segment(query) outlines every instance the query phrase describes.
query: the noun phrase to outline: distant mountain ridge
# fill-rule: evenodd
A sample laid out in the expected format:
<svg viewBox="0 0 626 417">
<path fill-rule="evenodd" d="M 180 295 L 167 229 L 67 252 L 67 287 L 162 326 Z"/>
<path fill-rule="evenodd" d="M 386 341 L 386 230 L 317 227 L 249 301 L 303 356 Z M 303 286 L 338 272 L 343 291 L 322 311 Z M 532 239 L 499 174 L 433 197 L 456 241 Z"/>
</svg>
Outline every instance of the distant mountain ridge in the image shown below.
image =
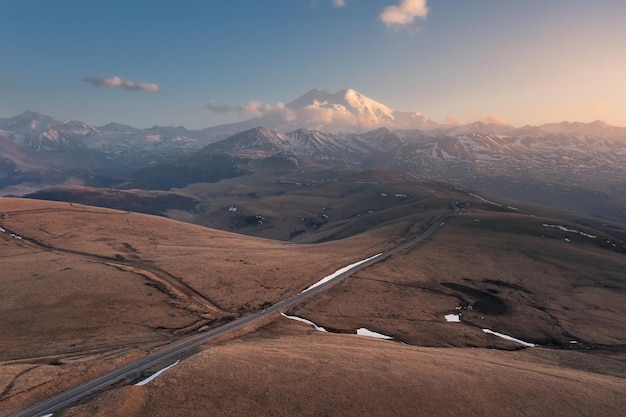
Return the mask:
<svg viewBox="0 0 626 417">
<path fill-rule="evenodd" d="M 527 196 L 537 192 L 537 187 L 543 187 L 545 195 L 557 195 L 550 184 L 559 184 L 562 190 L 558 203 L 567 204 L 570 188 L 581 187 L 598 193 L 596 197 L 615 207 L 612 217 L 623 216 L 621 206 L 626 206 L 626 128 L 613 126 L 600 121 L 589 123 L 565 122 L 515 128 L 509 125 L 479 122 L 455 126 L 436 124 L 418 113 L 398 113 L 350 89 L 333 94 L 320 90 L 312 90 L 272 113 L 242 122 L 217 126 L 201 130 L 188 130 L 183 127 L 159 126 L 144 129 L 113 123 L 100 126 L 91 126 L 79 121 L 62 121 L 32 111 L 0 120 L 0 191 L 20 194 L 21 186 L 29 191 L 66 183 L 96 186 L 113 186 L 124 183 L 151 188 L 183 187 L 191 182 L 214 181 L 254 173 L 255 167 L 268 167 L 275 163 L 286 167 L 308 161 L 321 166 L 395 169 L 430 179 L 477 187 L 514 197 L 523 184 Z M 424 128 L 398 128 L 397 121 L 405 116 Z M 376 128 L 361 131 L 368 123 Z M 351 122 L 355 130 L 347 129 Z"/>
<path fill-rule="evenodd" d="M 465 125 L 441 125 L 416 112 L 398 112 L 352 89 L 345 89 L 333 94 L 315 88 L 283 106 L 277 106 L 261 116 L 240 122 L 210 127 L 200 130 L 189 130 L 183 127 L 159 126 L 143 129 L 111 122 L 102 126 L 92 126 L 80 121 L 70 120 L 61 121 L 49 116 L 30 111 L 8 118 L 0 118 L 0 135 L 10 139 L 18 144 L 37 151 L 70 151 L 74 149 L 92 149 L 107 158 L 130 164 L 157 162 L 176 154 L 196 151 L 211 143 L 216 142 L 243 131 L 258 127 L 263 127 L 284 134 L 300 130 L 317 131 L 335 134 L 364 133 L 381 128 L 386 128 L 392 131 L 417 129 L 439 135 L 455 137 L 464 134 L 533 134 L 574 134 L 591 136 L 607 139 L 626 139 L 626 128 L 612 126 L 600 121 L 589 123 L 565 122 L 517 128 L 507 125 L 481 122 Z"/>
</svg>

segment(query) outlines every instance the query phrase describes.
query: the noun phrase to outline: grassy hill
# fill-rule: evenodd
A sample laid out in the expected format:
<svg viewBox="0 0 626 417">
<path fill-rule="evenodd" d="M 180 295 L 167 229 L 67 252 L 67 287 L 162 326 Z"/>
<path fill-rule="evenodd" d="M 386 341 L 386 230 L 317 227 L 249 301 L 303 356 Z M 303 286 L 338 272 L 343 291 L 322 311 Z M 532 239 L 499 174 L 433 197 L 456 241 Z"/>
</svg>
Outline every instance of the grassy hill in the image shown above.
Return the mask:
<svg viewBox="0 0 626 417">
<path fill-rule="evenodd" d="M 622 393 L 626 387 L 626 329 L 624 241 L 611 234 L 569 221 L 503 208 L 466 196 L 471 205 L 421 244 L 362 271 L 288 312 L 324 327 L 332 333 L 315 332 L 310 326 L 278 316 L 266 326 L 236 339 L 207 345 L 145 387 L 118 386 L 60 414 L 64 416 L 171 415 L 184 409 L 186 415 L 483 415 L 492 416 L 537 414 L 620 415 L 625 405 Z M 300 244 L 244 236 L 155 216 L 66 203 L 21 199 L 0 199 L 0 266 L 4 291 L 0 296 L 0 403 L 3 415 L 75 385 L 192 332 L 258 310 L 298 292 L 341 267 L 387 249 L 415 234 L 440 213 L 449 212 L 449 200 L 463 195 L 434 185 L 418 184 L 382 181 L 380 172 L 376 182 L 353 181 L 363 187 L 355 192 L 369 207 L 381 198 L 384 203 L 377 211 L 386 214 L 363 231 L 362 215 L 338 227 L 348 238 L 327 240 L 335 232 L 330 221 L 315 238 L 325 242 Z M 393 341 L 381 341 L 354 335 L 361 327 L 393 337 Z M 328 180 L 322 193 L 341 196 L 347 184 Z M 533 349 L 482 331 L 488 329 L 539 345 Z M 460 323 L 446 322 L 444 315 L 461 313 Z M 339 197 L 333 207 L 349 210 L 350 205 Z M 414 190 L 411 197 L 395 197 L 404 189 Z M 247 188 L 229 194 L 244 199 Z"/>
</svg>

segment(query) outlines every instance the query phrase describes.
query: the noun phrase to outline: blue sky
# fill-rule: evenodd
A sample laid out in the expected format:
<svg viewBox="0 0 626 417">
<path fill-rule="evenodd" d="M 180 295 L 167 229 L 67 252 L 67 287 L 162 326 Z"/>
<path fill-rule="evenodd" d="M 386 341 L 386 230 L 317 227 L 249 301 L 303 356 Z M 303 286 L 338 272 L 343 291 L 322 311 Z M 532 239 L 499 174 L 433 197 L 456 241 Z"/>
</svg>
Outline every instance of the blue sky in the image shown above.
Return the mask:
<svg viewBox="0 0 626 417">
<path fill-rule="evenodd" d="M 247 118 L 245 114 L 214 112 L 207 108 L 208 103 L 238 106 L 254 100 L 270 104 L 285 103 L 316 87 L 333 92 L 350 87 L 396 110 L 418 111 L 438 122 L 462 123 L 480 120 L 502 120 L 517 126 L 562 121 L 592 121 L 598 119 L 626 127 L 626 2 L 622 0 L 524 0 L 201 0 L 103 1 L 91 0 L 0 0 L 0 117 L 9 117 L 29 109 L 64 119 L 71 118 L 98 125 L 113 121 L 144 127 L 160 124 L 200 128 Z"/>
</svg>

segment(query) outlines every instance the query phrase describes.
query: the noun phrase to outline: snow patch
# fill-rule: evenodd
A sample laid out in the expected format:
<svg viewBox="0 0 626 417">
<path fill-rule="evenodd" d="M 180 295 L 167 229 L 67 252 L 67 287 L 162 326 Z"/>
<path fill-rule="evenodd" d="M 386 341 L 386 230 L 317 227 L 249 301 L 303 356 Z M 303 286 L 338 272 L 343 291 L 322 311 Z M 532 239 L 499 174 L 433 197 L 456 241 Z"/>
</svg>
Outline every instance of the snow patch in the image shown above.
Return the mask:
<svg viewBox="0 0 626 417">
<path fill-rule="evenodd" d="M 527 347 L 535 347 L 536 345 L 532 343 L 526 342 L 516 338 L 497 332 L 493 331 L 489 329 L 482 329 L 483 332 L 494 335 L 498 337 L 518 343 L 523 345 Z"/>
<path fill-rule="evenodd" d="M 379 256 L 383 254 L 380 253 L 365 259 L 349 265 L 340 269 L 336 271 L 332 274 L 325 277 L 316 283 L 305 289 L 302 293 L 309 291 L 314 288 L 332 280 L 333 279 L 349 270 L 354 267 L 358 266 Z"/>
<path fill-rule="evenodd" d="M 582 236 L 590 238 L 595 239 L 598 237 L 594 235 L 593 235 L 573 229 L 570 229 L 564 226 L 558 225 L 543 224 L 542 226 L 545 227 L 552 228 L 556 228 L 562 231 L 570 233 L 576 233 L 581 235 Z"/>
<path fill-rule="evenodd" d="M 315 330 L 323 332 L 327 332 L 328 331 L 324 328 L 317 325 L 311 321 L 297 316 L 289 316 L 284 313 L 281 313 L 282 316 L 289 319 L 298 321 L 303 322 L 307 324 L 312 326 Z"/>
<path fill-rule="evenodd" d="M 10 237 L 21 240 L 23 239 L 23 237 L 14 233 L 10 232 L 6 232 L 8 231 L 2 227 L 0 227 L 0 232 L 4 233 L 8 233 Z"/>
<path fill-rule="evenodd" d="M 230 207 L 229 207 L 228 211 L 235 212 L 237 211 L 237 207 L 236 206 L 232 206 Z"/>
<path fill-rule="evenodd" d="M 448 314 L 444 316 L 444 317 L 447 322 L 460 322 L 460 315 L 458 314 Z"/>
<path fill-rule="evenodd" d="M 169 366 L 160 370 L 149 377 L 135 384 L 137 386 L 142 386 L 147 384 L 153 380 L 157 377 L 162 373 L 176 365 L 181 361 L 177 360 L 176 362 Z"/>
<path fill-rule="evenodd" d="M 393 337 L 379 333 L 371 331 L 365 328 L 360 328 L 358 329 L 357 330 L 357 335 L 376 338 L 381 339 L 388 340 L 393 339 Z"/>
</svg>

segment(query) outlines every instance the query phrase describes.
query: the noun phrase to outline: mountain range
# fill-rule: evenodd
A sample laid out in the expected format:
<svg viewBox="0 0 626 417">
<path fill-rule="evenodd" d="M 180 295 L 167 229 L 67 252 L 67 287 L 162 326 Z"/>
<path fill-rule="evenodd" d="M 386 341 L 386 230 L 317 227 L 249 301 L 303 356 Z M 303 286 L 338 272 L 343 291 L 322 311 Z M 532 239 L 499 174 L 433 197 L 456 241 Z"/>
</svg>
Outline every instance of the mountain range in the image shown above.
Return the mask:
<svg viewBox="0 0 626 417">
<path fill-rule="evenodd" d="M 538 200 L 554 203 L 563 208 L 582 205 L 602 208 L 602 217 L 621 220 L 626 212 L 626 128 L 612 126 L 600 121 L 591 123 L 565 122 L 522 127 L 480 122 L 464 125 L 440 125 L 418 113 L 397 112 L 353 90 L 347 89 L 334 94 L 319 90 L 312 90 L 283 106 L 274 106 L 259 117 L 241 122 L 195 130 L 169 126 L 144 129 L 113 123 L 102 126 L 92 126 L 79 121 L 64 121 L 29 111 L 20 115 L 0 120 L 0 188 L 3 194 L 20 194 L 60 184 L 83 184 L 93 186 L 150 188 L 166 190 L 196 182 L 212 182 L 253 173 L 262 165 L 277 164 L 295 169 L 304 162 L 330 167 L 346 166 L 369 169 L 395 169 L 425 178 L 478 188 L 514 200 Z"/>
</svg>

